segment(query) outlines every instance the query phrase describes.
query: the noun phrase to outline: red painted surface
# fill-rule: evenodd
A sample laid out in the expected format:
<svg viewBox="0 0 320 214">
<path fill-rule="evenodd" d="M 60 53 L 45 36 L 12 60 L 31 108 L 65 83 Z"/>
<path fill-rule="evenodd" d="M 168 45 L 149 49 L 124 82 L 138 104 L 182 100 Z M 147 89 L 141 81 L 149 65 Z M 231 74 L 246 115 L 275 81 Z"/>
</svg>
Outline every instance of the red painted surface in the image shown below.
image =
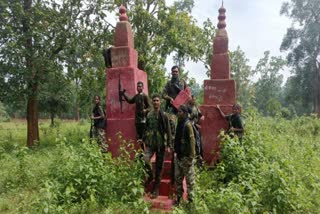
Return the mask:
<svg viewBox="0 0 320 214">
<path fill-rule="evenodd" d="M 219 18 L 218 28 L 214 42 L 214 50 L 211 62 L 211 80 L 204 80 L 204 104 L 199 107 L 205 119 L 201 122 L 201 127 L 200 132 L 201 132 L 204 155 L 205 162 L 209 165 L 214 165 L 219 158 L 220 143 L 218 135 L 222 129 L 226 130 L 228 127 L 228 122 L 220 114 L 215 105 L 220 105 L 222 111 L 226 114 L 230 114 L 232 111 L 232 106 L 236 101 L 236 90 L 235 81 L 230 79 L 230 71 L 228 47 L 228 36 L 224 26 L 226 26 L 225 19 L 225 10 L 222 6 L 219 10 Z"/>
<path fill-rule="evenodd" d="M 233 80 L 224 79 L 221 79 L 217 80 L 205 80 L 204 83 L 204 103 L 207 105 L 214 105 L 214 106 L 218 104 L 223 105 L 233 105 L 235 101 L 236 96 L 235 93 L 235 81 Z"/>
<path fill-rule="evenodd" d="M 230 79 L 230 71 L 229 58 L 229 54 L 227 53 L 223 53 L 225 54 L 215 54 L 212 56 L 211 65 L 211 79 Z"/>
<path fill-rule="evenodd" d="M 142 81 L 144 84 L 144 93 L 148 94 L 147 74 L 143 71 L 137 68 L 138 61 L 137 52 L 134 48 L 134 39 L 130 23 L 127 21 L 119 21 L 116 26 L 114 40 L 116 45 L 111 50 L 111 54 L 112 68 L 106 69 L 106 75 L 107 97 L 106 102 L 107 124 L 107 128 L 106 132 L 108 148 L 111 152 L 113 156 L 118 156 L 120 144 L 125 140 L 127 142 L 134 142 L 136 148 L 140 147 L 136 144 L 135 118 L 135 105 L 129 104 L 125 101 L 122 101 L 122 110 L 119 98 L 119 80 L 122 86 L 121 90 L 126 89 L 127 94 L 131 96 L 137 94 L 136 87 L 138 81 Z M 121 17 L 126 17 L 124 6 L 120 8 Z M 122 138 L 119 140 L 119 133 L 121 133 Z M 134 148 L 126 148 L 129 150 L 133 150 Z"/>
<path fill-rule="evenodd" d="M 119 21 L 121 22 L 117 22 L 115 30 L 114 39 L 114 46 L 117 47 L 125 46 L 126 47 L 134 48 L 134 39 L 131 25 L 130 24 L 128 21 Z"/>
<path fill-rule="evenodd" d="M 128 66 L 137 67 L 137 60 L 138 58 L 137 51 L 127 46 L 123 47 L 116 47 L 112 48 L 111 52 L 112 56 L 112 66 L 115 67 L 123 67 Z"/>
<path fill-rule="evenodd" d="M 202 138 L 203 151 L 204 155 L 204 159 L 208 165 L 212 165 L 213 164 L 218 160 L 219 156 L 219 141 L 218 136 L 220 132 L 220 130 L 224 129 L 225 131 L 228 127 L 228 124 L 226 120 L 221 116 L 219 112 L 215 106 L 209 105 L 203 105 L 199 107 L 205 118 L 205 120 L 201 122 L 201 130 L 200 130 Z M 221 105 L 221 110 L 226 113 L 231 113 L 232 109 L 232 105 Z"/>
<path fill-rule="evenodd" d="M 215 37 L 215 41 L 213 45 L 214 50 L 215 54 L 227 53 L 228 51 L 228 37 L 224 37 L 226 36 L 226 31 L 225 34 L 219 35 L 217 35 L 216 39 Z"/>
<path fill-rule="evenodd" d="M 191 90 L 190 88 L 186 88 L 186 89 L 179 92 L 179 93 L 174 100 L 172 104 L 173 104 L 173 105 L 177 110 L 180 106 L 181 105 L 186 104 L 191 98 Z"/>
</svg>

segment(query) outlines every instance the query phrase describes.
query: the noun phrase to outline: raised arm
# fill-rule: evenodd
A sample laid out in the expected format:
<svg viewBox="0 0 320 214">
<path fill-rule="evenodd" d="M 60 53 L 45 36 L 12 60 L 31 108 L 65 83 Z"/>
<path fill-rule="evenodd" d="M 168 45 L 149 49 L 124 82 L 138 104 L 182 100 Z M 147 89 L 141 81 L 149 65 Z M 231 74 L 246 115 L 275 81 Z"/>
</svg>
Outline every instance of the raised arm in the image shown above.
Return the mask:
<svg viewBox="0 0 320 214">
<path fill-rule="evenodd" d="M 162 95 L 163 100 L 164 99 L 170 101 L 170 103 L 172 103 L 174 99 L 168 95 L 168 86 L 169 88 L 168 84 L 168 82 L 163 90 Z"/>
<path fill-rule="evenodd" d="M 145 108 L 143 110 L 145 114 L 146 114 L 151 111 L 152 105 L 151 100 L 146 94 L 144 97 L 144 104 Z"/>
<path fill-rule="evenodd" d="M 130 97 L 127 95 L 125 90 L 123 90 L 123 96 L 127 102 L 131 104 L 135 103 L 135 96 L 131 97 Z"/>
<path fill-rule="evenodd" d="M 223 110 L 221 110 L 219 105 L 216 105 L 216 107 L 219 111 L 220 115 L 225 118 L 227 116 L 221 111 Z"/>
</svg>

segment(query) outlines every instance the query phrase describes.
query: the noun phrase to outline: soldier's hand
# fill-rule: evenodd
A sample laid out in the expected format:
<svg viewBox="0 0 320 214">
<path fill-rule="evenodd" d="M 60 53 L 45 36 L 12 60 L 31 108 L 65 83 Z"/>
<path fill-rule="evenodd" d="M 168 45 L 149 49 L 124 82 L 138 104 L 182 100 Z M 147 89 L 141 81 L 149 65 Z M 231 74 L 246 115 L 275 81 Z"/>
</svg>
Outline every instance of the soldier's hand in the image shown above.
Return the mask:
<svg viewBox="0 0 320 214">
<path fill-rule="evenodd" d="M 170 147 L 167 147 L 166 150 L 169 154 L 171 151 Z"/>
<path fill-rule="evenodd" d="M 119 93 L 120 93 L 120 96 L 124 96 L 124 95 L 126 91 L 124 88 L 121 92 L 121 89 Z"/>
</svg>

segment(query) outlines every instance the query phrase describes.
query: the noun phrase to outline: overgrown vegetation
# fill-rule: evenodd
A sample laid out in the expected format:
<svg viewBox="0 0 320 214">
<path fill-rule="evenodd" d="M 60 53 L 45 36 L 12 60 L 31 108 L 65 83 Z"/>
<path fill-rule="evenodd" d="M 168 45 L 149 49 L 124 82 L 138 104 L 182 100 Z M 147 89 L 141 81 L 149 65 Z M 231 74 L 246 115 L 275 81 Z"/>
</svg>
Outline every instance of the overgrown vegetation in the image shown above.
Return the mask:
<svg viewBox="0 0 320 214">
<path fill-rule="evenodd" d="M 148 205 L 143 200 L 144 189 L 141 184 L 144 173 L 141 161 L 131 161 L 128 153 L 124 152 L 122 156 L 113 159 L 110 154 L 102 154 L 95 143 L 90 144 L 87 135 L 89 127 L 83 124 L 63 124 L 53 127 L 49 126 L 49 123 L 41 124 L 42 139 L 39 146 L 34 150 L 26 148 L 23 141 L 18 140 L 20 135 L 25 133 L 15 131 L 14 126 L 7 127 L 11 132 L 2 133 L 0 151 L 2 175 L 0 179 L 0 212 L 15 213 L 98 213 L 102 212 L 123 213 L 141 213 L 148 209 Z M 123 140 L 123 149 L 130 144 Z"/>
<path fill-rule="evenodd" d="M 57 123 L 55 127 L 50 127 L 48 122 L 40 122 L 41 141 L 38 146 L 33 149 L 29 149 L 24 146 L 25 137 L 25 124 L 19 123 L 0 123 L 1 128 L 0 141 L 0 162 L 1 166 L 0 189 L 0 213 L 154 213 L 143 199 L 143 167 L 139 161 L 130 161 L 128 153 L 124 153 L 121 157 L 112 159 L 110 154 L 101 154 L 96 143 L 90 144 L 87 138 L 89 124 L 84 121 L 80 123 Z M 242 142 L 222 135 L 223 141 L 221 148 L 221 159 L 214 169 L 198 171 L 196 186 L 196 201 L 191 205 L 184 203 L 178 208 L 173 209 L 173 213 L 317 213 L 320 208 L 320 165 L 318 140 L 320 136 L 320 121 L 315 117 L 299 117 L 289 120 L 278 117 L 272 118 L 261 117 L 254 111 L 248 111 L 246 117 L 246 134 Z"/>
<path fill-rule="evenodd" d="M 213 170 L 201 172 L 198 176 L 197 189 L 197 201 L 193 213 L 317 213 L 320 208 L 320 161 L 319 156 L 320 148 L 318 142 L 320 135 L 320 121 L 315 117 L 298 117 L 292 120 L 288 120 L 281 118 L 262 118 L 253 112 L 251 112 L 247 119 L 246 135 L 242 142 L 225 136 L 221 148 L 221 161 Z"/>
</svg>

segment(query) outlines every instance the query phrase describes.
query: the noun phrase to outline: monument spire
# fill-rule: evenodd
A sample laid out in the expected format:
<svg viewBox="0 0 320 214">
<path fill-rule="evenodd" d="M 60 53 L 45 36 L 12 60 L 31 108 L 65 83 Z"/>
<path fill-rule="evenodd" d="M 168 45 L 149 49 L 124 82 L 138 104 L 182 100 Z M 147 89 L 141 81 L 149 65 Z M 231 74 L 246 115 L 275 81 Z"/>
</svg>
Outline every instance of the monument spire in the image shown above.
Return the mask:
<svg viewBox="0 0 320 214">
<path fill-rule="evenodd" d="M 226 10 L 223 5 L 223 1 L 222 0 L 222 5 L 218 11 L 219 11 L 218 21 L 219 19 L 218 25 L 218 29 L 222 29 L 226 27 L 226 21 L 225 23 L 226 16 L 225 14 Z"/>
<path fill-rule="evenodd" d="M 226 14 L 226 10 L 224 7 L 222 1 L 222 5 L 219 9 L 218 22 L 217 26 L 218 28 L 213 43 L 213 55 L 211 61 L 211 79 L 229 79 L 230 77 L 229 55 L 228 52 L 228 35 L 226 29 L 226 23 L 225 21 L 226 17 L 225 12 Z"/>
<path fill-rule="evenodd" d="M 121 21 L 128 21 L 128 17 L 126 13 L 126 9 L 124 5 L 122 3 L 119 9 L 119 14 L 120 12 L 119 19 Z"/>
<path fill-rule="evenodd" d="M 201 125 L 202 145 L 203 143 L 204 160 L 209 164 L 213 164 L 219 159 L 219 133 L 222 128 L 227 129 L 228 125 L 224 117 L 223 119 L 215 106 L 220 105 L 223 111 L 228 113 L 228 114 L 232 112 L 232 106 L 236 100 L 235 80 L 230 79 L 230 67 L 228 45 L 228 37 L 226 29 L 225 14 L 226 10 L 223 5 L 223 0 L 222 4 L 218 11 L 219 12 L 217 29 L 215 37 L 213 41 L 213 55 L 211 61 L 211 78 L 204 81 L 204 94 L 203 105 L 200 106 L 201 111 L 205 118 Z"/>
</svg>

